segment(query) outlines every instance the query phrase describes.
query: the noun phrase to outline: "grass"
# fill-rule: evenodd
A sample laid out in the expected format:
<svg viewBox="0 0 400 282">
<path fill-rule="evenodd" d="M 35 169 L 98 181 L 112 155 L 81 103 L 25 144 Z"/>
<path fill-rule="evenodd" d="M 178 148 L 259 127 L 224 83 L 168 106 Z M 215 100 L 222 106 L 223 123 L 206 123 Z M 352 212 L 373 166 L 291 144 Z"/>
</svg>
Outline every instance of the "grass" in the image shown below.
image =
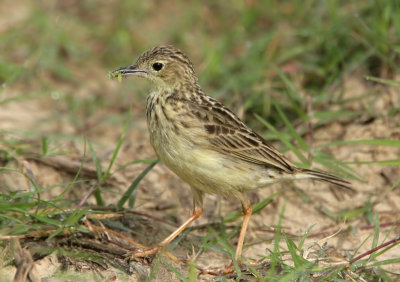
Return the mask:
<svg viewBox="0 0 400 282">
<path fill-rule="evenodd" d="M 400 42 L 400 4 L 396 1 L 333 1 L 278 1 L 268 0 L 256 2 L 237 0 L 229 4 L 211 1 L 188 3 L 180 0 L 171 5 L 163 2 L 144 2 L 122 1 L 100 5 L 95 1 L 49 5 L 33 1 L 23 8 L 16 6 L 6 17 L 19 19 L 3 26 L 0 36 L 3 49 L 0 55 L 0 110 L 9 114 L 0 124 L 0 228 L 2 238 L 18 237 L 29 247 L 35 237 L 62 241 L 65 236 L 71 236 L 73 242 L 83 234 L 96 234 L 93 228 L 101 221 L 105 228 L 130 234 L 132 227 L 107 225 L 108 216 L 126 218 L 131 208 L 140 208 L 136 201 L 137 188 L 157 163 L 147 154 L 135 153 L 131 159 L 124 157 L 130 147 L 141 140 L 132 138 L 129 134 L 143 130 L 141 123 L 147 84 L 137 81 L 110 86 L 107 75 L 110 70 L 129 63 L 145 49 L 161 43 L 171 43 L 183 49 L 193 59 L 204 91 L 219 99 L 241 115 L 245 122 L 272 142 L 278 141 L 282 152 L 291 153 L 298 165 L 306 168 L 317 165 L 361 184 L 363 180 L 357 169 L 361 166 L 399 167 L 400 159 L 356 160 L 338 160 L 329 153 L 340 147 L 348 147 L 355 151 L 361 147 L 378 152 L 382 148 L 397 149 L 400 145 L 399 138 L 351 140 L 335 140 L 314 144 L 312 140 L 315 132 L 336 123 L 348 125 L 370 120 L 389 120 L 398 126 L 400 109 L 395 107 L 376 112 L 380 94 L 398 86 Z M 312 194 L 297 188 L 297 196 L 304 204 L 311 205 L 334 222 L 344 222 L 349 230 L 360 230 L 361 221 L 372 226 L 370 251 L 389 242 L 390 244 L 350 264 L 368 240 L 351 250 L 338 266 L 332 261 L 329 246 L 321 244 L 306 257 L 305 240 L 313 240 L 312 225 L 305 226 L 306 232 L 294 238 L 285 229 L 285 212 L 282 208 L 272 237 L 265 239 L 273 248 L 259 255 L 270 263 L 263 269 L 249 267 L 249 271 L 243 271 L 235 264 L 236 275 L 218 278 L 222 280 L 255 277 L 260 280 L 301 281 L 312 278 L 329 281 L 358 280 L 397 280 L 400 272 L 394 272 L 385 267 L 399 265 L 399 257 L 386 259 L 384 253 L 398 246 L 398 216 L 390 215 L 393 223 L 390 230 L 384 229 L 377 208 L 382 199 L 373 195 L 363 204 L 338 212 L 317 203 Z M 198 242 L 194 250 L 203 254 L 211 252 L 233 255 L 232 243 L 238 235 L 241 212 L 231 210 L 218 224 L 204 226 L 201 237 L 189 232 L 176 240 L 191 253 L 191 241 Z M 150 267 L 148 277 L 158 277 L 161 267 L 166 267 L 182 281 L 194 281 L 198 272 L 195 258 L 186 266 L 177 267 L 166 258 L 158 258 Z M 102 263 L 92 249 L 84 249 L 73 255 L 56 242 L 45 255 L 59 249 L 60 256 L 113 265 L 126 274 L 125 268 L 113 264 L 112 258 L 104 256 Z M 349 77 L 359 77 L 366 90 L 359 95 L 347 97 L 346 81 Z M 42 180 L 56 172 L 38 170 L 38 164 L 57 157 L 62 167 L 51 164 L 59 176 L 48 182 Z M 6 240 L 1 240 L 3 266 L 16 264 Z M 254 210 L 260 212 L 284 192 L 280 190 L 254 205 Z M 398 193 L 399 177 L 375 193 Z M 130 183 L 119 184 L 119 176 L 133 172 Z M 54 277 L 68 277 L 65 273 L 57 272 Z M 165 219 L 172 226 L 176 225 L 173 218 Z M 67 173 L 67 165 L 73 168 Z"/>
</svg>

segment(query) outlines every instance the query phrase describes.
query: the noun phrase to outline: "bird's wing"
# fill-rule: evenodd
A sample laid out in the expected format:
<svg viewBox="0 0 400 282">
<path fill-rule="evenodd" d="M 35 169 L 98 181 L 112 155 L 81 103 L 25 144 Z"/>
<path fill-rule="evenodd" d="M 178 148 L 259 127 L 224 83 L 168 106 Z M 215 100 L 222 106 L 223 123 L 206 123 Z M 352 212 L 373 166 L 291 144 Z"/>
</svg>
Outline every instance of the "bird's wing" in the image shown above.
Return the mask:
<svg viewBox="0 0 400 282">
<path fill-rule="evenodd" d="M 288 160 L 282 154 L 269 144 L 261 137 L 252 131 L 244 130 L 236 130 L 228 129 L 220 125 L 205 125 L 205 128 L 208 134 L 208 139 L 214 150 L 220 151 L 249 162 L 261 165 L 270 166 L 286 171 L 291 172 L 294 170 L 294 165 Z"/>
<path fill-rule="evenodd" d="M 199 121 L 207 136 L 208 145 L 210 149 L 218 151 L 251 163 L 272 167 L 288 172 L 293 172 L 296 168 L 290 161 L 271 145 L 266 142 L 263 138 L 249 128 L 231 111 L 209 96 L 205 96 L 206 100 L 201 103 L 198 102 L 191 105 L 191 115 Z"/>
</svg>

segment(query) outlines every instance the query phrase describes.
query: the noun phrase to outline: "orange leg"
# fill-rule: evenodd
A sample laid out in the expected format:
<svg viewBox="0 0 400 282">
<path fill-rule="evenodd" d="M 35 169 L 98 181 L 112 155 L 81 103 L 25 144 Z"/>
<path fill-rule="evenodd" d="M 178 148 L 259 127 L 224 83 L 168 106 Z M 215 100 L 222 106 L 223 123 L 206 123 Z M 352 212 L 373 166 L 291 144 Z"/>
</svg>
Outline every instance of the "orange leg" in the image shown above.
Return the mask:
<svg viewBox="0 0 400 282">
<path fill-rule="evenodd" d="M 252 206 L 250 202 L 247 198 L 242 199 L 241 201 L 242 205 L 242 209 L 244 214 L 242 225 L 238 241 L 235 255 L 235 259 L 239 262 L 241 257 L 243 244 L 244 242 L 246 232 L 249 222 L 252 212 Z"/>
<path fill-rule="evenodd" d="M 241 261 L 241 258 L 242 250 L 246 232 L 252 212 L 252 206 L 250 202 L 247 197 L 243 194 L 241 194 L 239 199 L 240 199 L 242 205 L 242 209 L 244 214 L 243 220 L 239 237 L 235 254 L 235 259 L 240 265 Z M 207 269 L 202 270 L 203 275 L 204 274 L 208 274 L 217 275 L 233 273 L 235 269 L 232 262 L 230 265 L 222 268 L 209 270 Z"/>
<path fill-rule="evenodd" d="M 195 206 L 193 212 L 192 216 L 187 220 L 178 228 L 171 234 L 161 242 L 158 245 L 158 246 L 148 250 L 137 252 L 132 255 L 132 258 L 139 257 L 145 257 L 151 255 L 153 255 L 159 252 L 161 247 L 162 248 L 168 246 L 171 242 L 194 221 L 202 215 L 203 209 Z"/>
</svg>

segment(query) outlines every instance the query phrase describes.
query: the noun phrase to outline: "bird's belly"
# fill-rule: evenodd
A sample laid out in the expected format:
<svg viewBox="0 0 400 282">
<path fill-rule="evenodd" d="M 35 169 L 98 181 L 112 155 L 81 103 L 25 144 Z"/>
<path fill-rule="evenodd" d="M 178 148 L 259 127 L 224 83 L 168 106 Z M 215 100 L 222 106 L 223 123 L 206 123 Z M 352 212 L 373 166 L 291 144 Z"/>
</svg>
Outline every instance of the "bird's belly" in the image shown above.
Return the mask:
<svg viewBox="0 0 400 282">
<path fill-rule="evenodd" d="M 254 165 L 233 158 L 213 150 L 205 149 L 174 133 L 171 132 L 167 135 L 151 137 L 151 143 L 161 161 L 182 179 L 194 188 L 206 193 L 215 194 L 220 194 L 226 196 L 234 196 L 245 191 L 255 189 L 265 185 L 267 173 Z"/>
</svg>

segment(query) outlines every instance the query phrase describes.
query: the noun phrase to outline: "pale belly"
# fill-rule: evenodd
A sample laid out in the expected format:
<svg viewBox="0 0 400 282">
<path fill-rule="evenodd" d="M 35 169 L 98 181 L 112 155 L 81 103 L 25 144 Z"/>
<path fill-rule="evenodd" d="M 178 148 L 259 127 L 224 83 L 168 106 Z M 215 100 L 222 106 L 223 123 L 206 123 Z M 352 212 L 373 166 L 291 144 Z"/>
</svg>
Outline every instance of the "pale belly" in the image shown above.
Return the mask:
<svg viewBox="0 0 400 282">
<path fill-rule="evenodd" d="M 151 143 L 161 161 L 181 178 L 195 189 L 199 190 L 205 193 L 218 194 L 225 196 L 235 196 L 249 190 L 260 188 L 276 181 L 275 179 L 269 179 L 267 170 L 260 169 L 259 165 L 250 164 L 218 152 L 213 150 L 205 149 L 174 133 L 170 132 L 167 136 L 151 136 Z"/>
</svg>

